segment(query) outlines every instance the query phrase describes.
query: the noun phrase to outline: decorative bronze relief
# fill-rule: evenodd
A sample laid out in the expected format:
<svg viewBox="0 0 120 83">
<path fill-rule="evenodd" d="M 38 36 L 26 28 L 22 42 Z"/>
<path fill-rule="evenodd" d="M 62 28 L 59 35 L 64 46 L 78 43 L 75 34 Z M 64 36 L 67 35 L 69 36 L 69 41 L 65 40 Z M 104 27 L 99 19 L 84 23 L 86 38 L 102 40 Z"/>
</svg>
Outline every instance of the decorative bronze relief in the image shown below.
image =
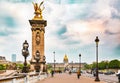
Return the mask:
<svg viewBox="0 0 120 83">
<path fill-rule="evenodd" d="M 36 37 L 36 44 L 39 45 L 40 43 L 40 34 L 41 33 L 37 32 Z"/>
</svg>

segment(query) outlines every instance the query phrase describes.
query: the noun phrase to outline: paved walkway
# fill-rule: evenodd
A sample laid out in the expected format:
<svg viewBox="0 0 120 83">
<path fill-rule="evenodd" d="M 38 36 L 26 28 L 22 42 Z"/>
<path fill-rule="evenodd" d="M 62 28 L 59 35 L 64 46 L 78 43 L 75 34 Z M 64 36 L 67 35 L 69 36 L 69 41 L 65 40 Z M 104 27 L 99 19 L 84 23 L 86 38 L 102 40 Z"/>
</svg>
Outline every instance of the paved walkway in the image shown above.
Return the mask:
<svg viewBox="0 0 120 83">
<path fill-rule="evenodd" d="M 81 78 L 79 79 L 78 80 L 76 74 L 72 74 L 70 75 L 66 73 L 61 73 L 63 74 L 55 74 L 54 77 L 49 77 L 43 80 L 39 80 L 39 81 L 35 83 L 107 83 L 102 81 L 98 82 L 95 82 L 94 79 L 83 76 L 79 77 Z"/>
</svg>

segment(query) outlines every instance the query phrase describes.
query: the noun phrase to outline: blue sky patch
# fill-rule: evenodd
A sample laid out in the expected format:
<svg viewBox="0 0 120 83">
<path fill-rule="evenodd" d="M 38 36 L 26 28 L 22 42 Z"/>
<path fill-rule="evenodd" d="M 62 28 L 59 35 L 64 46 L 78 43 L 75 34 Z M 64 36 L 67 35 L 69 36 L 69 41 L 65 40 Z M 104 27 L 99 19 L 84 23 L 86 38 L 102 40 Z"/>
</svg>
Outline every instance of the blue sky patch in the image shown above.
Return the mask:
<svg viewBox="0 0 120 83">
<path fill-rule="evenodd" d="M 35 0 L 0 0 L 0 2 L 7 2 L 18 3 L 22 3 L 31 2 Z"/>
<path fill-rule="evenodd" d="M 0 25 L 2 26 L 6 25 L 4 26 L 13 28 L 17 25 L 15 19 L 12 17 L 8 15 L 9 16 L 5 15 L 7 16 L 3 15 L 5 16 L 1 15 L 0 16 L 1 20 L 0 18 Z"/>
<path fill-rule="evenodd" d="M 63 27 L 57 32 L 59 34 L 57 35 L 62 35 L 63 34 L 67 31 L 65 26 Z"/>
</svg>

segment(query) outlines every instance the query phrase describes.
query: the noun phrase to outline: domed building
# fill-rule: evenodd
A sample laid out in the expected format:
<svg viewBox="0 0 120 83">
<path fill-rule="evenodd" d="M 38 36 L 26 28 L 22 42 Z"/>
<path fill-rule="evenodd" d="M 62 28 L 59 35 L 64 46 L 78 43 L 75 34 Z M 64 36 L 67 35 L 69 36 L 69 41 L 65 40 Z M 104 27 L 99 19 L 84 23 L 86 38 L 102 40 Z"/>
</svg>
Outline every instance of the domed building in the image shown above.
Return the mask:
<svg viewBox="0 0 120 83">
<path fill-rule="evenodd" d="M 70 63 L 67 55 L 66 53 L 63 58 L 63 63 L 57 63 L 57 62 L 56 60 L 55 66 L 55 70 L 56 72 L 60 70 L 61 71 L 65 71 L 63 72 L 75 69 L 79 69 L 79 65 L 80 65 L 78 61 L 77 63 L 75 62 L 74 64 L 72 60 Z M 46 63 L 52 66 L 53 69 L 54 67 L 54 63 Z M 83 68 L 86 63 L 81 63 L 81 68 Z"/>
<path fill-rule="evenodd" d="M 68 58 L 66 54 L 65 55 L 63 61 L 64 63 L 68 63 Z"/>
<path fill-rule="evenodd" d="M 68 59 L 67 55 L 65 54 L 63 61 L 64 65 L 64 71 L 69 70 L 69 66 Z"/>
</svg>

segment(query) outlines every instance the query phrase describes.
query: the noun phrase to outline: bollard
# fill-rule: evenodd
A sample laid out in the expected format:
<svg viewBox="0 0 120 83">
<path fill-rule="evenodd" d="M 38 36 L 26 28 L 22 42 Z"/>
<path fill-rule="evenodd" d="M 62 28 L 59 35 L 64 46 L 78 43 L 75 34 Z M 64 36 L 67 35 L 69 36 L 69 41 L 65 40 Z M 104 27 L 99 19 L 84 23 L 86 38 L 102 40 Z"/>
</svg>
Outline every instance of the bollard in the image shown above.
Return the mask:
<svg viewBox="0 0 120 83">
<path fill-rule="evenodd" d="M 40 80 L 40 76 L 38 74 L 37 79 Z"/>
<path fill-rule="evenodd" d="M 16 79 L 14 77 L 12 80 L 12 83 L 16 83 Z"/>
<path fill-rule="evenodd" d="M 26 75 L 24 79 L 24 83 L 30 83 L 29 80 L 29 75 Z"/>
<path fill-rule="evenodd" d="M 26 75 L 24 78 L 24 83 L 26 83 Z"/>
<path fill-rule="evenodd" d="M 24 83 L 28 83 L 27 80 L 28 82 L 27 76 L 25 76 L 24 79 Z"/>
</svg>

